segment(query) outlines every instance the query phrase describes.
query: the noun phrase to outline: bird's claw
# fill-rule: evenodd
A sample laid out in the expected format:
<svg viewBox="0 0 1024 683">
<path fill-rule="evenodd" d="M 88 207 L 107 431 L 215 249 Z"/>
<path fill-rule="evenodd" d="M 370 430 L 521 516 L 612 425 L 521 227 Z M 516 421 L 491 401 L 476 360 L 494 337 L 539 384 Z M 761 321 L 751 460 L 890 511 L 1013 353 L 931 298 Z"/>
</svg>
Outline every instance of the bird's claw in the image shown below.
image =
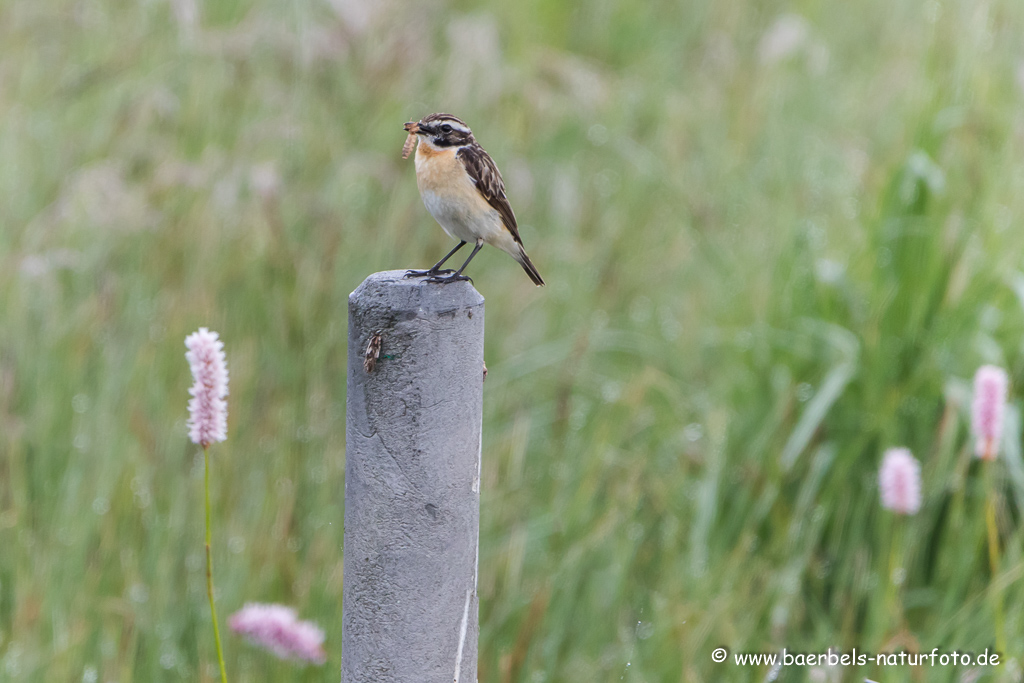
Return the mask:
<svg viewBox="0 0 1024 683">
<path fill-rule="evenodd" d="M 468 281 L 473 284 L 472 278 L 464 275 L 452 274 L 444 277 L 434 276 L 430 276 L 425 282 L 442 284 L 460 281 Z"/>
<path fill-rule="evenodd" d="M 455 271 L 451 269 L 433 270 L 411 270 L 406 270 L 405 278 L 414 277 L 435 277 L 439 275 L 455 273 Z"/>
</svg>

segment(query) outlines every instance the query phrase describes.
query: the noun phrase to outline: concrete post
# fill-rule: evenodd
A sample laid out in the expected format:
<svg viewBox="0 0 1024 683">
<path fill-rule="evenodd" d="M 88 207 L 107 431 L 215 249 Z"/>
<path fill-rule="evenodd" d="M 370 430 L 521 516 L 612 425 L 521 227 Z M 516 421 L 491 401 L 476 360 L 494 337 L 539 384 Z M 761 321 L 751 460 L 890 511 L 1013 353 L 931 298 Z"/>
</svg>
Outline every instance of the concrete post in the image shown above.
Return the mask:
<svg viewBox="0 0 1024 683">
<path fill-rule="evenodd" d="M 467 282 L 428 285 L 422 278 L 404 279 L 404 270 L 372 274 L 349 297 L 349 308 L 342 651 L 342 683 L 476 683 L 478 623 L 477 581 L 484 330 L 484 298 Z"/>
</svg>

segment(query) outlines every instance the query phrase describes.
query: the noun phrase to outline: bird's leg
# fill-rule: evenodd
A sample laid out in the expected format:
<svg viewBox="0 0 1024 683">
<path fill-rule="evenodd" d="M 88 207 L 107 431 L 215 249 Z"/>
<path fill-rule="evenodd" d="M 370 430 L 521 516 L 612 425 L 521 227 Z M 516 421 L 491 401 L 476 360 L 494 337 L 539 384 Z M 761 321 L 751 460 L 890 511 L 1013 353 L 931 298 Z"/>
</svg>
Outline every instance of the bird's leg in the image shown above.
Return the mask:
<svg viewBox="0 0 1024 683">
<path fill-rule="evenodd" d="M 468 281 L 472 282 L 472 279 L 467 276 L 462 275 L 463 270 L 468 266 L 470 262 L 482 247 L 484 243 L 482 239 L 478 239 L 474 249 L 463 265 L 453 274 L 442 277 L 435 275 L 428 278 L 427 282 L 436 283 L 448 283 L 458 281 Z"/>
<path fill-rule="evenodd" d="M 460 243 L 455 247 L 437 263 L 427 270 L 407 270 L 405 277 L 413 277 L 436 276 L 443 273 L 450 273 L 455 272 L 450 269 L 440 270 L 441 266 L 462 247 L 467 243 L 461 240 Z"/>
</svg>

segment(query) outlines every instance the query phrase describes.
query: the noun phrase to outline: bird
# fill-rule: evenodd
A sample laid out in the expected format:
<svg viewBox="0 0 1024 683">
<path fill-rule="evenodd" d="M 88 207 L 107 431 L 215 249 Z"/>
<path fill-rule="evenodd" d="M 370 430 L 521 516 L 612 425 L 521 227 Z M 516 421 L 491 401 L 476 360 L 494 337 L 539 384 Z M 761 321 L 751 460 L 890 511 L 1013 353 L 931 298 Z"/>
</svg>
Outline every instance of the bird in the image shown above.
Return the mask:
<svg viewBox="0 0 1024 683">
<path fill-rule="evenodd" d="M 407 156 L 411 139 L 416 138 L 415 168 L 418 188 L 426 208 L 448 235 L 460 243 L 428 270 L 408 270 L 405 277 L 426 277 L 428 282 L 443 283 L 470 280 L 463 272 L 485 243 L 496 247 L 511 255 L 523 268 L 536 286 L 543 286 L 545 282 L 524 249 L 513 210 L 507 198 L 501 174 L 489 154 L 477 143 L 470 128 L 458 117 L 444 113 L 435 113 L 404 125 L 408 135 L 403 157 Z M 458 270 L 441 269 L 442 265 L 469 242 L 474 243 L 474 250 Z"/>
</svg>

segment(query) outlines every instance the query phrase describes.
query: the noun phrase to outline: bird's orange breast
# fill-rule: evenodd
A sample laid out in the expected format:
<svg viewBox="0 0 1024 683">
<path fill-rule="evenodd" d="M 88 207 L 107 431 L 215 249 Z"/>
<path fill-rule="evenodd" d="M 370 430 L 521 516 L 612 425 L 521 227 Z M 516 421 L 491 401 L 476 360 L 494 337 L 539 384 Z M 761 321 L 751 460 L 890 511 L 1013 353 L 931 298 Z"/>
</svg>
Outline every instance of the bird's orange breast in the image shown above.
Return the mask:
<svg viewBox="0 0 1024 683">
<path fill-rule="evenodd" d="M 415 162 L 418 184 L 421 191 L 426 190 L 437 192 L 450 192 L 453 186 L 466 172 L 460 161 L 456 157 L 456 148 L 439 149 L 422 142 L 417 147 Z"/>
<path fill-rule="evenodd" d="M 468 211 L 471 207 L 476 210 L 486 210 L 487 206 L 486 200 L 480 194 L 461 161 L 457 157 L 457 148 L 437 148 L 421 141 L 418 145 L 415 159 L 417 183 L 421 193 L 429 193 L 458 202 Z"/>
</svg>

